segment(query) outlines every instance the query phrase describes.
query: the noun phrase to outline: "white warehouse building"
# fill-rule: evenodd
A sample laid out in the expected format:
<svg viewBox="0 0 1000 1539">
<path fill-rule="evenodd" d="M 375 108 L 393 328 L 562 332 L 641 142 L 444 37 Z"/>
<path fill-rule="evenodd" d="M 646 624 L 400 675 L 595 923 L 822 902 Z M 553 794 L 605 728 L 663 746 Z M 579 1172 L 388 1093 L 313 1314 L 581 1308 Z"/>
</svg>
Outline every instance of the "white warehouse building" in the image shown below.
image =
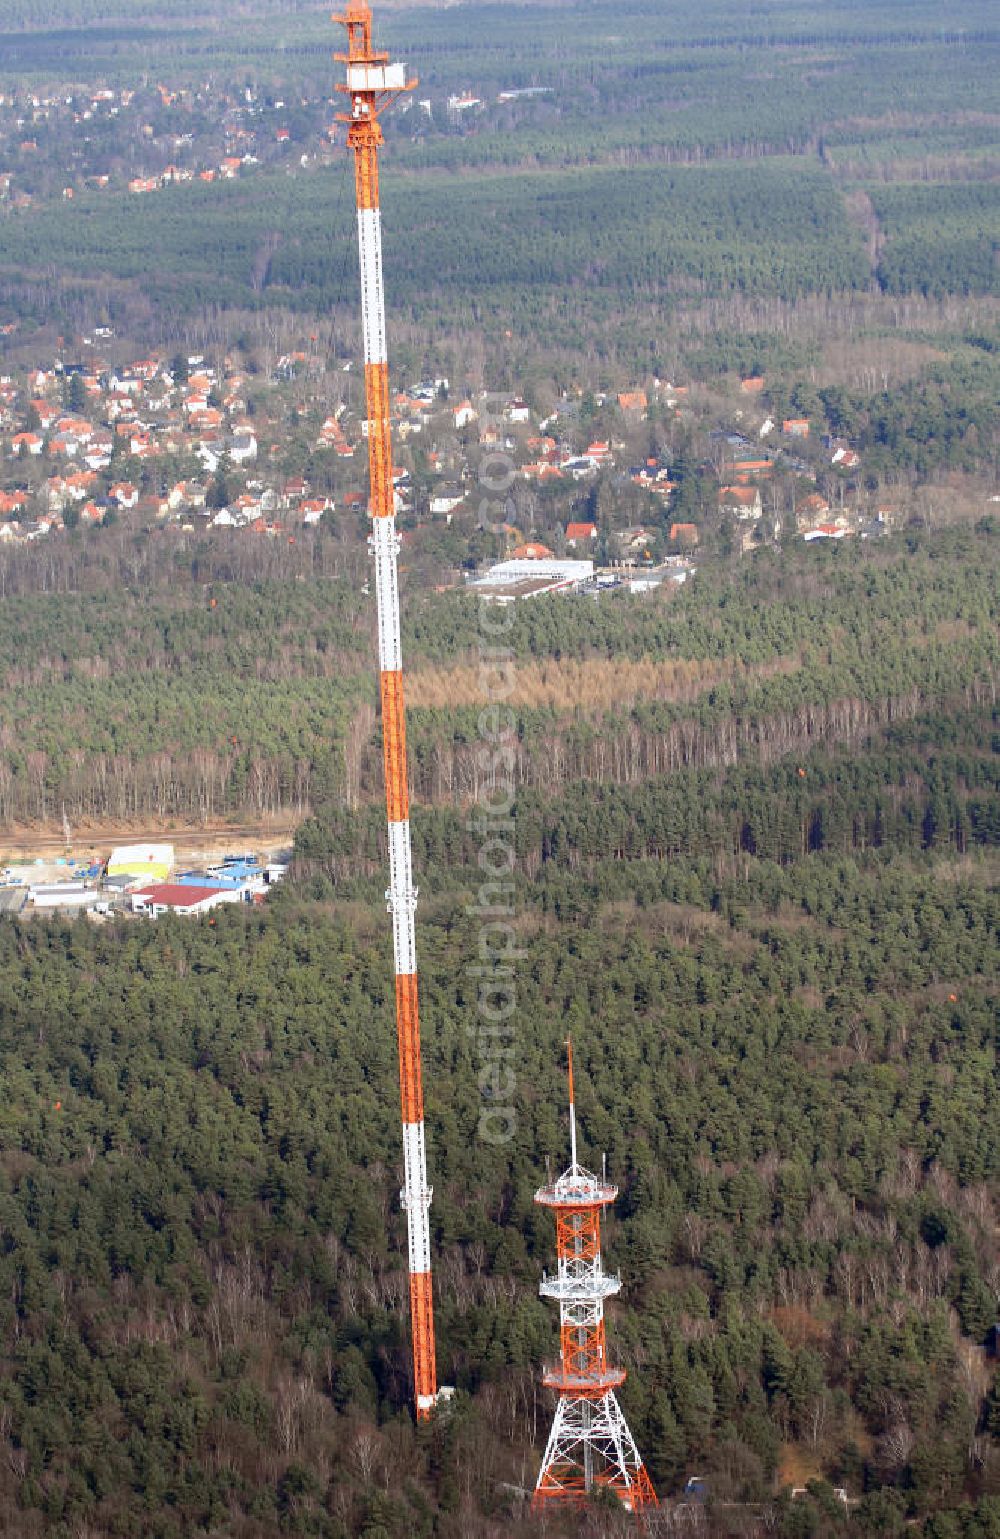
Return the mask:
<svg viewBox="0 0 1000 1539">
<path fill-rule="evenodd" d="M 594 562 L 590 559 L 514 557 L 496 564 L 471 584 L 481 597 L 491 602 L 504 604 L 549 593 L 573 591 L 594 578 Z"/>
</svg>

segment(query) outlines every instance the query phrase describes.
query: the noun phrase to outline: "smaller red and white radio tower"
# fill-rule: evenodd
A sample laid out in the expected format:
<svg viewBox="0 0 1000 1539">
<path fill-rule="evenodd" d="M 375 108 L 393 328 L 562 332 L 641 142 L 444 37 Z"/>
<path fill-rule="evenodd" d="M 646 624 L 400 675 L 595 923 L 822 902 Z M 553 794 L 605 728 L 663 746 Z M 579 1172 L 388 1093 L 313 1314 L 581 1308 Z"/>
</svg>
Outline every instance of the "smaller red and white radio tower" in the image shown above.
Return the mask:
<svg viewBox="0 0 1000 1539">
<path fill-rule="evenodd" d="M 560 1313 L 561 1364 L 543 1375 L 543 1383 L 560 1395 L 531 1505 L 538 1512 L 549 1505 L 571 1506 L 583 1503 L 594 1489 L 612 1490 L 630 1512 L 658 1505 L 656 1494 L 614 1392 L 625 1381 L 626 1371 L 608 1366 L 605 1337 L 604 1301 L 620 1290 L 620 1279 L 603 1272 L 600 1239 L 601 1211 L 617 1198 L 617 1188 L 578 1165 L 571 1042 L 567 1040 L 571 1165 L 555 1182 L 536 1191 L 534 1202 L 555 1211 L 558 1267 L 555 1277 L 543 1276 L 539 1294 L 559 1301 Z"/>
</svg>

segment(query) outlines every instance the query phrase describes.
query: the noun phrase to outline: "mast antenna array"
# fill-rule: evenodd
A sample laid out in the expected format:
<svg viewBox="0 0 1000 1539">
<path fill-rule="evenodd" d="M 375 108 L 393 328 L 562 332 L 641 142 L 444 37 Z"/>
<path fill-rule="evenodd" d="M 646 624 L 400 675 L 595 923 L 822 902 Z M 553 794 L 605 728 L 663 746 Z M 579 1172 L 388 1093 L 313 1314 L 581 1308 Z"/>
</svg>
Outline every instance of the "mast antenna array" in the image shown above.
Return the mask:
<svg viewBox="0 0 1000 1539">
<path fill-rule="evenodd" d="M 354 155 L 359 249 L 372 530 L 369 541 L 375 564 L 379 668 L 389 855 L 389 885 L 385 896 L 393 927 L 396 1011 L 405 1177 L 400 1199 L 407 1216 L 411 1329 L 416 1416 L 425 1420 L 445 1391 L 437 1391 L 429 1222 L 432 1189 L 427 1182 L 414 917 L 417 899 L 412 870 L 397 562 L 399 541 L 396 530 L 381 242 L 379 150 L 384 142 L 380 116 L 399 96 L 417 86 L 402 63 L 389 63 L 389 55 L 372 48 L 372 15 L 366 0 L 351 0 L 344 12 L 333 18 L 347 31 L 347 52 L 335 56 L 346 68 L 346 81 L 336 88 L 348 98 L 349 110 L 337 117 L 348 125 L 347 142 Z"/>
</svg>

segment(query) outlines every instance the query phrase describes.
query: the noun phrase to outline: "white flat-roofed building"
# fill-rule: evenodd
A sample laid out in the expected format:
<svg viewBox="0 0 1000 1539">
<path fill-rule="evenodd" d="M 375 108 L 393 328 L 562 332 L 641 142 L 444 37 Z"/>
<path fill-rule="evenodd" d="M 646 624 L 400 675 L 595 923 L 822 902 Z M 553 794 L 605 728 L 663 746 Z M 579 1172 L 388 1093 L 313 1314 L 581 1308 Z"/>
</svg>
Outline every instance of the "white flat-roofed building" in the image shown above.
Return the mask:
<svg viewBox="0 0 1000 1539">
<path fill-rule="evenodd" d="M 481 576 L 475 579 L 471 585 L 486 600 L 501 604 L 550 593 L 573 591 L 594 578 L 594 562 L 588 559 L 546 558 L 514 558 L 497 563 Z"/>
<path fill-rule="evenodd" d="M 86 887 L 83 883 L 57 883 L 49 885 L 36 885 L 29 889 L 28 900 L 32 907 L 38 910 L 85 909 L 93 907 L 101 898 L 99 889 Z"/>
</svg>

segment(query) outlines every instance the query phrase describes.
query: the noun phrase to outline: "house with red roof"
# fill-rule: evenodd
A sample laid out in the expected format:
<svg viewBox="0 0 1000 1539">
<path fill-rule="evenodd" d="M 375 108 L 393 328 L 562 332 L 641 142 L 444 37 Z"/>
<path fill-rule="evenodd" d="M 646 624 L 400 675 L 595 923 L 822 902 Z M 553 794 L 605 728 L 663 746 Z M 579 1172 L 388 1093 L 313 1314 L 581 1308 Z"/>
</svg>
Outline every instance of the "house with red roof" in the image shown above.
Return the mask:
<svg viewBox="0 0 1000 1539">
<path fill-rule="evenodd" d="M 823 523 L 802 531 L 803 541 L 810 542 L 820 539 L 842 539 L 850 536 L 851 531 L 844 523 Z"/>
<path fill-rule="evenodd" d="M 111 390 L 105 400 L 105 415 L 108 422 L 115 423 L 127 417 L 135 417 L 135 405 L 131 396 L 126 390 Z"/>
<path fill-rule="evenodd" d="M 109 488 L 109 497 L 117 503 L 118 507 L 124 510 L 134 509 L 139 501 L 139 489 L 130 482 L 117 482 Z"/>
<path fill-rule="evenodd" d="M 57 407 L 48 402 L 43 398 L 37 398 L 30 401 L 30 406 L 37 414 L 40 426 L 43 431 L 47 431 L 56 420 L 59 414 Z"/>
<path fill-rule="evenodd" d="M 130 906 L 133 913 L 155 918 L 167 913 L 192 916 L 206 913 L 221 904 L 244 901 L 238 888 L 209 885 L 190 885 L 179 883 L 155 883 L 130 892 Z"/>
<path fill-rule="evenodd" d="M 672 523 L 670 530 L 670 539 L 683 546 L 694 546 L 698 544 L 698 529 L 693 523 L 683 522 L 685 523 Z"/>
<path fill-rule="evenodd" d="M 742 521 L 756 521 L 762 516 L 762 500 L 759 486 L 753 485 L 722 486 L 718 494 L 720 510 L 734 516 Z"/>
<path fill-rule="evenodd" d="M 800 532 L 812 528 L 826 520 L 830 513 L 830 506 L 827 500 L 818 492 L 811 492 L 797 502 L 795 508 L 796 520 Z"/>
<path fill-rule="evenodd" d="M 818 517 L 824 516 L 830 512 L 830 506 L 827 500 L 819 493 L 814 491 L 801 498 L 796 504 L 796 514 Z"/>
<path fill-rule="evenodd" d="M 540 482 L 564 479 L 564 474 L 558 465 L 543 461 L 530 462 L 521 466 L 518 473 L 526 480 Z"/>
<path fill-rule="evenodd" d="M 86 447 L 82 457 L 84 462 L 90 470 L 95 471 L 107 468 L 110 464 L 113 445 L 113 440 L 110 435 L 102 433 L 94 435 Z"/>
<path fill-rule="evenodd" d="M 529 541 L 513 549 L 510 554 L 510 559 L 542 560 L 551 559 L 554 553 L 542 543 Z"/>
<path fill-rule="evenodd" d="M 332 503 L 330 498 L 326 497 L 304 498 L 299 505 L 299 510 L 302 516 L 303 523 L 308 526 L 317 524 L 326 513 L 332 510 Z"/>
<path fill-rule="evenodd" d="M 650 458 L 644 466 L 632 468 L 629 473 L 631 481 L 659 497 L 664 503 L 668 502 L 676 484 L 670 480 L 669 470 L 659 465 L 658 459 Z"/>
<path fill-rule="evenodd" d="M 737 483 L 769 477 L 773 474 L 773 462 L 766 458 L 760 459 L 745 458 L 734 460 L 732 468 L 733 478 Z"/>
<path fill-rule="evenodd" d="M 206 490 L 203 484 L 196 481 L 189 480 L 176 483 L 169 491 L 166 501 L 167 511 L 175 511 L 182 508 L 204 508 L 206 499 Z"/>
</svg>

